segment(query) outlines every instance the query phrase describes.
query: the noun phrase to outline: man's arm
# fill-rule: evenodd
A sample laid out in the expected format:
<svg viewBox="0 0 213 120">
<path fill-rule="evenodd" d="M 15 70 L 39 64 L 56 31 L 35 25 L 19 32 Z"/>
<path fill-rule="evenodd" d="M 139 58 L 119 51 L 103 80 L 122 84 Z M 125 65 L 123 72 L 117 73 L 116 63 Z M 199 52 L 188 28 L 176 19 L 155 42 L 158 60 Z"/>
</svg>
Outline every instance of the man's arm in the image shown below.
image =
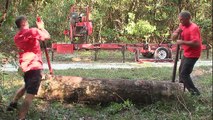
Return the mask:
<svg viewBox="0 0 213 120">
<path fill-rule="evenodd" d="M 37 22 L 39 21 L 36 21 L 37 26 L 39 30 L 38 31 L 39 33 L 42 37 L 41 41 L 42 40 L 49 40 L 50 39 L 50 35 L 48 31 L 44 28 L 44 24 L 42 20 L 41 21 Z"/>
<path fill-rule="evenodd" d="M 177 40 L 177 44 L 181 45 L 185 45 L 193 47 L 198 47 L 200 45 L 198 41 L 197 40 L 191 41 L 189 41 Z"/>
<path fill-rule="evenodd" d="M 45 40 L 49 40 L 50 39 L 50 35 L 48 31 L 46 29 L 42 28 L 40 30 L 39 28 L 39 33 L 44 39 Z"/>
<path fill-rule="evenodd" d="M 182 29 L 178 27 L 172 34 L 171 39 L 173 40 L 177 40 L 179 35 L 180 33 L 181 35 Z"/>
<path fill-rule="evenodd" d="M 200 42 L 201 41 L 200 38 L 200 31 L 198 27 L 197 27 L 193 29 L 190 34 L 191 34 L 190 38 L 191 39 L 187 40 L 182 41 L 184 40 L 177 40 L 177 44 L 181 45 L 185 45 L 193 47 L 199 47 L 201 45 Z"/>
</svg>

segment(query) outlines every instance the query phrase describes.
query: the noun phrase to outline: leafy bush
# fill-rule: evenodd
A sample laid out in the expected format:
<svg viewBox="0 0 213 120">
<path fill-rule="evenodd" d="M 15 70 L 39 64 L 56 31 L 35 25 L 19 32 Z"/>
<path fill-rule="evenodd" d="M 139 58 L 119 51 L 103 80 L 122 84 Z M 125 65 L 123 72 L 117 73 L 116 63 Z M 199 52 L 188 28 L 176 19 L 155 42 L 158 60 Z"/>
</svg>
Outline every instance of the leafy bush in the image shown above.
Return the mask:
<svg viewBox="0 0 213 120">
<path fill-rule="evenodd" d="M 118 35 L 118 32 L 114 29 L 106 28 L 108 29 L 103 30 L 101 34 L 103 37 L 107 39 L 105 42 L 107 41 L 114 42 L 116 39 Z"/>
<path fill-rule="evenodd" d="M 129 13 L 129 22 L 126 26 L 125 29 L 127 32 L 129 34 L 138 36 L 143 37 L 147 36 L 154 32 L 156 30 L 156 26 L 152 26 L 148 21 L 144 20 L 139 20 L 136 22 L 134 22 L 135 16 L 133 13 Z"/>
<path fill-rule="evenodd" d="M 50 32 L 52 40 L 50 41 L 59 42 L 66 41 L 63 39 L 64 37 L 63 31 L 66 29 L 69 29 L 69 12 L 71 5 L 75 4 L 74 3 L 74 0 L 69 0 L 63 1 L 59 0 L 55 0 L 50 3 L 46 5 L 42 8 L 39 9 L 39 15 L 42 16 L 43 20 L 44 20 L 46 29 Z"/>
</svg>

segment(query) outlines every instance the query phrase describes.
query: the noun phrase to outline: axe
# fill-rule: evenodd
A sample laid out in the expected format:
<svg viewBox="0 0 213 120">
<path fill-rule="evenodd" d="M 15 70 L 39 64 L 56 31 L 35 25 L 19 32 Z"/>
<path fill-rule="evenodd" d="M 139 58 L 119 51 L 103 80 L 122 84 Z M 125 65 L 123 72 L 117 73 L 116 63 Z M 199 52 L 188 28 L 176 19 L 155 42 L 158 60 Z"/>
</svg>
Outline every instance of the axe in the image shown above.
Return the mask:
<svg viewBox="0 0 213 120">
<path fill-rule="evenodd" d="M 44 49 L 46 57 L 47 62 L 48 64 L 49 72 L 52 76 L 53 72 L 52 67 L 51 66 L 49 57 L 46 45 L 45 41 L 42 41 L 42 42 Z M 41 20 L 41 19 L 38 15 L 37 17 L 37 22 L 40 22 Z"/>
</svg>

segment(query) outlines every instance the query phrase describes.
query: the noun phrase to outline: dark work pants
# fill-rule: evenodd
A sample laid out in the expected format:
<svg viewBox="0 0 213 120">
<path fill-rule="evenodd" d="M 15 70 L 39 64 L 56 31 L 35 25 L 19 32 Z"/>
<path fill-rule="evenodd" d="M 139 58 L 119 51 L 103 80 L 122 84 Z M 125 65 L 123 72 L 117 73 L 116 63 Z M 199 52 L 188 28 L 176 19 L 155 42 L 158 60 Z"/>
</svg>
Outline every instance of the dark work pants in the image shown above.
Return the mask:
<svg viewBox="0 0 213 120">
<path fill-rule="evenodd" d="M 181 60 L 181 63 L 179 69 L 179 80 L 184 83 L 185 87 L 189 90 L 187 91 L 193 91 L 193 90 L 197 89 L 194 85 L 190 76 L 190 75 L 193 70 L 195 64 L 198 59 L 199 58 L 187 58 L 183 56 Z"/>
</svg>

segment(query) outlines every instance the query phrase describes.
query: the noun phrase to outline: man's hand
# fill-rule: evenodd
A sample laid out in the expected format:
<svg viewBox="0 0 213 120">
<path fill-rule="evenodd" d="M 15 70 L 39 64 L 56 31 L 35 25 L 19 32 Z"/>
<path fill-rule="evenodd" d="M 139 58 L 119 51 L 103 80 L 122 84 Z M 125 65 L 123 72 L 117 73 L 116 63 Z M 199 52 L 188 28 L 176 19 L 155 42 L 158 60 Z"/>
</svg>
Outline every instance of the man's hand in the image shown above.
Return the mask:
<svg viewBox="0 0 213 120">
<path fill-rule="evenodd" d="M 44 23 L 41 19 L 41 21 L 37 22 L 39 21 L 36 21 L 37 28 L 40 29 L 44 29 Z"/>
<path fill-rule="evenodd" d="M 177 40 L 176 43 L 179 45 L 181 45 L 185 42 L 182 40 Z"/>
</svg>

